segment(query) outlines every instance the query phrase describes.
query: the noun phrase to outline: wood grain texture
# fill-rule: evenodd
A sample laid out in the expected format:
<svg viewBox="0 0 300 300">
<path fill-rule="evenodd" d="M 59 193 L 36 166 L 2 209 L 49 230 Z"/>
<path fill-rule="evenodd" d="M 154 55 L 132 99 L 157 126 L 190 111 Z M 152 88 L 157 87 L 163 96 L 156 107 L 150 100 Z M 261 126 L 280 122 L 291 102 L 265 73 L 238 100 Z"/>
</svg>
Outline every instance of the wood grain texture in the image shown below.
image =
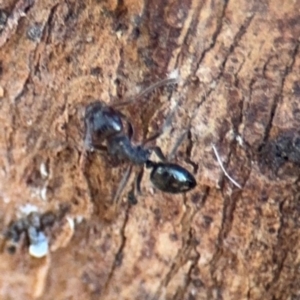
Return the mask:
<svg viewBox="0 0 300 300">
<path fill-rule="evenodd" d="M 79 299 L 130 300 L 275 299 L 299 299 L 300 295 L 300 207 L 299 167 L 300 163 L 300 86 L 299 71 L 300 1 L 256 0 L 207 1 L 203 0 L 101 1 L 5 0 L 0 3 L 0 9 L 7 17 L 0 32 L 0 186 L 0 228 L 4 232 L 12 222 L 22 218 L 25 205 L 31 205 L 42 215 L 49 210 L 56 215 L 55 224 L 47 229 L 51 250 L 46 257 L 39 259 L 30 257 L 24 233 L 14 254 L 7 253 L 8 241 L 2 236 L 0 259 L 0 299 Z M 122 111 L 132 122 L 135 129 L 134 140 L 138 143 L 160 128 L 168 114 L 178 105 L 170 127 L 156 142 L 171 160 L 194 172 L 198 184 L 196 189 L 185 195 L 170 195 L 154 190 L 146 170 L 142 183 L 142 192 L 135 207 L 127 203 L 127 196 L 135 175 L 130 178 L 119 205 L 112 205 L 111 201 L 126 169 L 126 165 L 117 165 L 105 154 L 90 153 L 83 170 L 79 164 L 84 134 L 83 113 L 86 105 L 96 99 L 111 103 L 133 97 L 156 81 L 165 78 L 174 70 L 179 70 L 180 79 L 177 85 L 164 87 L 125 107 Z M 227 171 L 243 188 L 237 188 L 224 175 L 213 152 L 212 145 L 216 146 Z"/>
</svg>

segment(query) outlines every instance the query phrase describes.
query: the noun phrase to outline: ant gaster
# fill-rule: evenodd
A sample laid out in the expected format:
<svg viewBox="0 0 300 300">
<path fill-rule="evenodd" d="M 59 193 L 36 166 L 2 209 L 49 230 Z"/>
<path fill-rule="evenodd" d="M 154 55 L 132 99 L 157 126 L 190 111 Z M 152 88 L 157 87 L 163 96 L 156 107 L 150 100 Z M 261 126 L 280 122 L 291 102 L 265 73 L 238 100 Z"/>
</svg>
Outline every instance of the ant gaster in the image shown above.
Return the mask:
<svg viewBox="0 0 300 300">
<path fill-rule="evenodd" d="M 140 145 L 134 145 L 131 140 L 133 133 L 133 128 L 127 117 L 117 110 L 99 101 L 97 101 L 88 105 L 85 112 L 85 126 L 86 130 L 85 137 L 85 146 L 90 150 L 105 150 L 110 155 L 120 160 L 124 160 L 130 163 L 129 167 L 116 194 L 115 201 L 118 197 L 125 186 L 131 172 L 132 165 L 145 166 L 151 169 L 150 179 L 154 186 L 164 192 L 176 194 L 186 192 L 192 189 L 196 186 L 196 181 L 193 175 L 184 168 L 179 165 L 172 163 L 168 163 L 159 147 L 146 147 L 145 144 L 162 134 L 162 130 L 149 138 Z M 140 193 L 140 184 L 143 174 L 143 167 L 136 178 L 136 183 L 137 189 Z M 157 163 L 149 159 L 153 150 L 162 161 Z M 121 106 L 130 102 L 128 101 L 116 105 Z M 127 131 L 125 130 L 123 122 L 127 124 Z M 153 86 L 156 87 L 166 83 L 160 83 Z M 106 145 L 102 144 L 106 141 Z"/>
</svg>

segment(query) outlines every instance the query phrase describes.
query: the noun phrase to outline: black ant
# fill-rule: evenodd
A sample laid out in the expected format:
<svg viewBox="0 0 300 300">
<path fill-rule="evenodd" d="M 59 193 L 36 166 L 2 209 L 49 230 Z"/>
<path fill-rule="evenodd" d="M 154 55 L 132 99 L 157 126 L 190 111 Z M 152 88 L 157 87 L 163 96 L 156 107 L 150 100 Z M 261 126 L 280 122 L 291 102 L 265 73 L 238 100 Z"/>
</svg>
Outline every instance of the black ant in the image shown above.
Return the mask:
<svg viewBox="0 0 300 300">
<path fill-rule="evenodd" d="M 86 131 L 85 136 L 85 145 L 88 150 L 104 150 L 110 155 L 118 159 L 131 163 L 125 174 L 116 194 L 114 202 L 118 197 L 125 186 L 131 172 L 132 166 L 135 165 L 152 169 L 150 175 L 150 179 L 156 188 L 160 189 L 161 191 L 174 194 L 187 192 L 196 186 L 196 181 L 193 175 L 184 168 L 177 164 L 167 162 L 160 148 L 156 146 L 154 147 L 146 147 L 145 144 L 155 139 L 162 134 L 163 129 L 149 138 L 140 145 L 134 145 L 131 140 L 133 133 L 133 128 L 127 117 L 117 110 L 112 107 L 98 101 L 88 104 L 86 109 L 84 118 Z M 143 167 L 136 178 L 136 186 L 139 193 L 140 191 L 140 184 L 143 174 Z M 149 159 L 152 151 L 163 161 L 158 163 Z M 130 103 L 128 101 L 116 105 L 121 106 Z M 123 122 L 127 122 L 127 132 L 125 131 Z M 153 86 L 156 87 L 162 85 L 162 82 Z M 106 141 L 106 145 L 102 144 Z"/>
</svg>

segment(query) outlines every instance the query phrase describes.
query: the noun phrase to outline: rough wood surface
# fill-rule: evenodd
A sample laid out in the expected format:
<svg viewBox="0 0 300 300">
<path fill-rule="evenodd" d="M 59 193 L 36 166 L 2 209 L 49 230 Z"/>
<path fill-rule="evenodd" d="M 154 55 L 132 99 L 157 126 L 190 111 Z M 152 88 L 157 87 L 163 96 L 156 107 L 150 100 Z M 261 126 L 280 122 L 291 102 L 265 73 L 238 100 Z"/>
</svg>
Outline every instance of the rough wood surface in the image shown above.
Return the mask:
<svg viewBox="0 0 300 300">
<path fill-rule="evenodd" d="M 0 227 L 4 234 L 1 240 L 0 267 L 0 299 L 175 299 L 180 300 L 209 299 L 239 300 L 244 299 L 300 299 L 300 195 L 299 176 L 300 154 L 300 84 L 299 73 L 300 1 L 257 0 L 205 1 L 200 0 L 178 1 L 143 1 L 133 0 L 115 1 L 1 0 L 0 5 L 0 116 L 1 120 L 0 147 Z M 86 105 L 95 98 L 109 103 L 132 97 L 174 70 L 179 70 L 180 80 L 176 86 L 168 86 L 154 91 L 138 102 L 125 107 L 123 111 L 132 122 L 135 129 L 134 141 L 139 142 L 160 127 L 175 105 L 179 104 L 169 129 L 156 142 L 169 157 L 195 174 L 198 184 L 196 189 L 185 195 L 168 195 L 152 188 L 147 171 L 142 182 L 142 195 L 138 197 L 138 204 L 133 206 L 127 203 L 128 184 L 118 207 L 110 204 L 127 165 L 116 165 L 104 154 L 89 154 L 84 170 L 80 168 L 79 162 L 83 147 L 83 112 Z M 29 255 L 26 230 L 20 231 L 20 241 L 12 243 L 6 231 L 19 220 L 27 220 L 26 212 L 36 210 L 35 216 L 43 221 L 48 217 L 45 233 L 51 243 L 47 257 L 35 258 Z M 227 171 L 243 188 L 238 188 L 223 174 L 211 146 L 216 147 Z"/>
</svg>

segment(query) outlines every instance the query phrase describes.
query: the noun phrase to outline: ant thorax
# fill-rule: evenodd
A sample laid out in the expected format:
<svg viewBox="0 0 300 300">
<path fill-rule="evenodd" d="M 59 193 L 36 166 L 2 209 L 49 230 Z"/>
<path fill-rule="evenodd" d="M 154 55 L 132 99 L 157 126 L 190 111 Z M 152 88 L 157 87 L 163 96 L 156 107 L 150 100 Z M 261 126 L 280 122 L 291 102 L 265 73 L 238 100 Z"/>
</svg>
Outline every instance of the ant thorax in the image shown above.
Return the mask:
<svg viewBox="0 0 300 300">
<path fill-rule="evenodd" d="M 117 157 L 118 159 L 125 160 L 132 163 L 137 165 L 141 165 L 145 164 L 148 159 L 149 159 L 151 152 L 150 150 L 139 145 L 136 146 L 131 143 L 130 139 L 126 135 L 122 134 L 119 134 L 107 139 L 107 143 L 108 153 L 113 156 Z"/>
</svg>

